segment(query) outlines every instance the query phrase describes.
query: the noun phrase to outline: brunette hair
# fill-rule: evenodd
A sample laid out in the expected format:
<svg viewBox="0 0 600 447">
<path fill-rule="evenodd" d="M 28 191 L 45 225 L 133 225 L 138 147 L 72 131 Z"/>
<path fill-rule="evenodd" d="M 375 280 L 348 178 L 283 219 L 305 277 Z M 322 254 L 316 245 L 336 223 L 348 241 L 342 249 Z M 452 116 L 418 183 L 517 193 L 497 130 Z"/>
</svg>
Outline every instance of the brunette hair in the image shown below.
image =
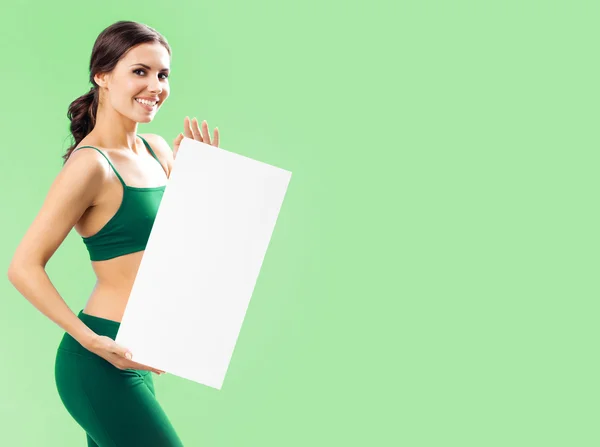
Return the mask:
<svg viewBox="0 0 600 447">
<path fill-rule="evenodd" d="M 118 21 L 102 31 L 97 38 L 92 51 L 89 68 L 89 79 L 92 86 L 88 92 L 74 100 L 68 108 L 67 116 L 70 121 L 70 132 L 74 141 L 63 156 L 63 164 L 67 161 L 70 155 L 84 137 L 88 135 L 95 126 L 96 117 L 99 100 L 99 88 L 93 77 L 98 73 L 107 73 L 112 71 L 122 57 L 133 47 L 143 43 L 159 43 L 163 45 L 171 56 L 171 50 L 165 38 L 154 29 L 144 24 L 132 21 Z"/>
</svg>

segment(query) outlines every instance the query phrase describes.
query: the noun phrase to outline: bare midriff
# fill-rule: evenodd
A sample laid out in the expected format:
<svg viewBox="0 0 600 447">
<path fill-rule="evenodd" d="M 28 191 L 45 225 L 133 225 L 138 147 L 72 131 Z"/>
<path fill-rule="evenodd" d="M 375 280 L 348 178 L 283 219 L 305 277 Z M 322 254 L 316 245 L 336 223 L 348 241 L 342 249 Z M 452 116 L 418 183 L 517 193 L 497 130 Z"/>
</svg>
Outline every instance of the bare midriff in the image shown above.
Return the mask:
<svg viewBox="0 0 600 447">
<path fill-rule="evenodd" d="M 86 314 L 119 322 L 121 322 L 142 258 L 144 252 L 140 251 L 104 261 L 98 261 L 92 262 L 92 266 L 97 278 L 96 284 L 83 310 Z"/>
</svg>

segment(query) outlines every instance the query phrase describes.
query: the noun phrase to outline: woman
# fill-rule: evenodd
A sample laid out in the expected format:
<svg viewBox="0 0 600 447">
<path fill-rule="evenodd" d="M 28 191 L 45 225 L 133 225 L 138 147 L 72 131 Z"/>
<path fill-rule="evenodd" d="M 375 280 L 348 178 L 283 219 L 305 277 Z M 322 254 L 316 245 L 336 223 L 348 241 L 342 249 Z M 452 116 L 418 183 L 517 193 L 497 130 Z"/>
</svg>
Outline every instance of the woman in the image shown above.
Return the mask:
<svg viewBox="0 0 600 447">
<path fill-rule="evenodd" d="M 55 376 L 58 393 L 67 410 L 86 432 L 88 446 L 112 447 L 155 446 L 181 446 L 182 442 L 156 399 L 151 372 L 159 374 L 164 372 L 133 361 L 131 352 L 114 342 L 176 153 L 184 136 L 218 147 L 219 134 L 216 128 L 211 141 L 206 121 L 199 127 L 197 119 L 184 119 L 184 131 L 175 138 L 173 152 L 163 138 L 154 134 L 136 135 L 138 123 L 149 123 L 170 94 L 168 80 L 171 51 L 165 39 L 153 29 L 137 22 L 120 21 L 105 29 L 98 37 L 93 48 L 90 64 L 91 91 L 71 103 L 68 113 L 75 142 L 64 156 L 65 164 L 52 185 L 41 209 L 16 251 L 8 271 L 10 281 L 37 309 L 65 330 L 56 358 Z M 55 289 L 45 271 L 45 265 L 73 227 L 81 235 L 88 250 L 97 281 L 84 309 L 75 315 Z"/>
</svg>

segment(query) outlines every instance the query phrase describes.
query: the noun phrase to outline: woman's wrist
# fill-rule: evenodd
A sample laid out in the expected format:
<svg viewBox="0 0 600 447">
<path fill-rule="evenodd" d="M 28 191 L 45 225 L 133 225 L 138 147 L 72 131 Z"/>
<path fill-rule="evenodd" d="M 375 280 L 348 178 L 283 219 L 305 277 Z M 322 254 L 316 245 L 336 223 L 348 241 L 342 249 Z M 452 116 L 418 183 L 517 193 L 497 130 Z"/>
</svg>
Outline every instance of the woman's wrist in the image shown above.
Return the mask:
<svg viewBox="0 0 600 447">
<path fill-rule="evenodd" d="M 86 349 L 91 351 L 94 347 L 99 336 L 94 332 L 86 326 L 87 330 L 78 335 L 73 337 L 78 342 Z"/>
</svg>

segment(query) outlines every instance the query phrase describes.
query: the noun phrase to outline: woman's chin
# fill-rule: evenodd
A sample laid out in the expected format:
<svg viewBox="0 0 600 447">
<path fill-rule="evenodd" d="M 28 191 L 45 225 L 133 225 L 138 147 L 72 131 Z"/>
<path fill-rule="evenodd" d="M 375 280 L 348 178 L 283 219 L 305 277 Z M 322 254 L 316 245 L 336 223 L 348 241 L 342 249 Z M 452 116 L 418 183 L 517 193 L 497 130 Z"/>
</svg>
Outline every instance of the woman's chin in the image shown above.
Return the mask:
<svg viewBox="0 0 600 447">
<path fill-rule="evenodd" d="M 136 122 L 141 123 L 149 123 L 153 120 L 154 116 L 148 115 L 149 116 L 141 117 L 136 117 L 135 120 Z"/>
</svg>

